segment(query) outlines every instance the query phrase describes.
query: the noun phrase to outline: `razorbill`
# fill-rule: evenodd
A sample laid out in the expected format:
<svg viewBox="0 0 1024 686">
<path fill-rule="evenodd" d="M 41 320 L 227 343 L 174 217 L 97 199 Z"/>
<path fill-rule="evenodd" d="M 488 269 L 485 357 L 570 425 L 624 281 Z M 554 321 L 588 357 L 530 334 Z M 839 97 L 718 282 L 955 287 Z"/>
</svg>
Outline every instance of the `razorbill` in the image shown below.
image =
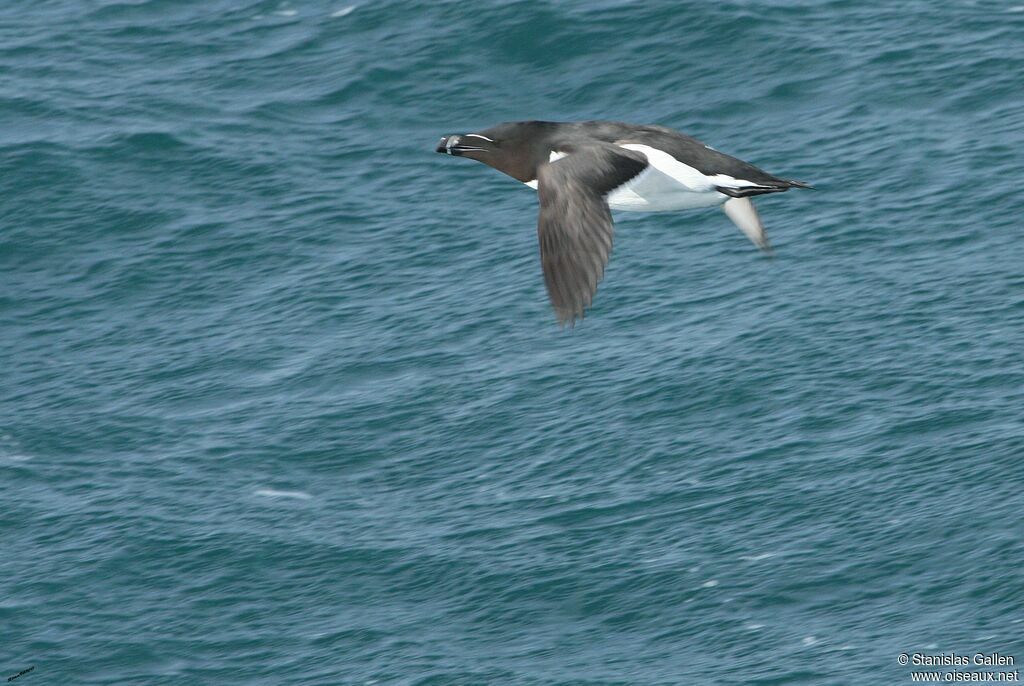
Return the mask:
<svg viewBox="0 0 1024 686">
<path fill-rule="evenodd" d="M 541 261 L 545 284 L 559 322 L 570 326 L 583 317 L 602 277 L 612 246 L 613 224 L 610 210 L 658 212 L 722 205 L 727 216 L 760 249 L 770 251 L 765 231 L 750 196 L 811 187 L 801 182 L 778 178 L 748 163 L 719 152 L 697 140 L 669 128 L 604 121 L 571 122 L 524 121 L 501 124 L 476 133 L 443 136 L 437 146 L 436 152 L 478 160 L 538 190 L 540 207 L 538 225 Z"/>
</svg>

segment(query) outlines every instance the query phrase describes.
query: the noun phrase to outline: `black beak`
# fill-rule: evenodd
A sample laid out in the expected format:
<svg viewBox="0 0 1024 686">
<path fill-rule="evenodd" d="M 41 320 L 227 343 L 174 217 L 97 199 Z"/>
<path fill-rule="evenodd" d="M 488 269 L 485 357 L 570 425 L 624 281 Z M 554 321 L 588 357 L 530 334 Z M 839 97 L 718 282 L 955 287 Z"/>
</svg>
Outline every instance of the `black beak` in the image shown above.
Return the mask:
<svg viewBox="0 0 1024 686">
<path fill-rule="evenodd" d="M 445 153 L 450 155 L 459 156 L 463 153 L 468 152 L 489 152 L 486 148 L 462 142 L 463 136 L 459 135 L 449 135 L 441 138 L 435 150 L 438 153 Z"/>
</svg>

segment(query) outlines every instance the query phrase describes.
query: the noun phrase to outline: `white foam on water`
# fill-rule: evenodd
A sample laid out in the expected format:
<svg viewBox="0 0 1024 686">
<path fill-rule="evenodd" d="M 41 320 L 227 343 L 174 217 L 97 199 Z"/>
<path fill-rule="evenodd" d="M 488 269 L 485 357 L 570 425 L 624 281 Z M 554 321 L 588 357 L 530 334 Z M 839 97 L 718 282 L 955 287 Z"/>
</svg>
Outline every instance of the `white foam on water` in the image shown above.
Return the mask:
<svg viewBox="0 0 1024 686">
<path fill-rule="evenodd" d="M 279 16 L 290 17 L 298 15 L 298 11 L 293 9 L 289 9 L 285 10 L 279 10 L 274 13 Z"/>
<path fill-rule="evenodd" d="M 346 16 L 351 13 L 356 9 L 356 5 L 352 5 L 341 9 L 334 12 L 330 15 L 333 18 L 338 18 Z"/>
<path fill-rule="evenodd" d="M 707 581 L 702 584 L 702 587 L 707 588 L 711 588 L 716 586 L 720 583 L 717 580 L 713 579 Z"/>
<path fill-rule="evenodd" d="M 260 489 L 255 491 L 255 495 L 274 498 L 291 498 L 295 499 L 308 500 L 312 499 L 311 495 L 307 493 L 299 491 L 293 491 L 270 489 Z"/>
<path fill-rule="evenodd" d="M 746 561 L 758 561 L 776 556 L 774 552 L 766 552 L 764 553 L 747 556 L 740 556 L 740 559 Z"/>
<path fill-rule="evenodd" d="M 764 627 L 764 625 L 763 624 L 755 623 L 749 623 L 745 625 L 745 628 L 749 630 L 758 630 Z"/>
<path fill-rule="evenodd" d="M 11 435 L 7 434 L 0 434 L 0 463 L 17 463 L 29 461 L 33 457 L 20 451 L 16 445 Z"/>
<path fill-rule="evenodd" d="M 811 646 L 816 644 L 819 640 L 814 636 L 808 636 L 802 639 L 802 644 L 806 646 Z"/>
</svg>

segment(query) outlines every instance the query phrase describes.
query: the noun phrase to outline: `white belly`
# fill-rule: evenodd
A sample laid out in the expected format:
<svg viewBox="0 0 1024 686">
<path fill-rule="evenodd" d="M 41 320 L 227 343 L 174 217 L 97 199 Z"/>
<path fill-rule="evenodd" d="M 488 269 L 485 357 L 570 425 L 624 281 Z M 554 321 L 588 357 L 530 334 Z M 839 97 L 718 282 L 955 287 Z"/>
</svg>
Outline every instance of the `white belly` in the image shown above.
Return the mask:
<svg viewBox="0 0 1024 686">
<path fill-rule="evenodd" d="M 670 211 L 721 205 L 730 198 L 717 191 L 715 185 L 751 184 L 724 176 L 708 177 L 696 169 L 677 160 L 663 151 L 641 144 L 625 144 L 620 147 L 641 152 L 647 157 L 649 165 L 639 175 L 607 194 L 606 199 L 611 209 L 623 211 L 652 212 Z M 553 150 L 548 158 L 553 164 L 567 154 Z M 535 191 L 539 182 L 535 179 L 524 183 Z"/>
<path fill-rule="evenodd" d="M 680 162 L 665 152 L 641 144 L 626 144 L 621 147 L 642 152 L 648 159 L 649 165 L 645 170 L 625 184 L 611 191 L 606 199 L 611 209 L 625 211 L 660 212 L 720 205 L 730 198 L 716 190 L 713 180 L 692 167 Z"/>
</svg>

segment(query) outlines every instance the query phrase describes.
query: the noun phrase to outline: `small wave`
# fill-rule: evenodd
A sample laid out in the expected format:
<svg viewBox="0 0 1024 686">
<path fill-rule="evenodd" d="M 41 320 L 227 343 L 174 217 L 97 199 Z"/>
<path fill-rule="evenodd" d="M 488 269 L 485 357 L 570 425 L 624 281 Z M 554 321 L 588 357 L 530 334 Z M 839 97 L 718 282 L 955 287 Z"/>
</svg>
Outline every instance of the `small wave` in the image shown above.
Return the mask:
<svg viewBox="0 0 1024 686">
<path fill-rule="evenodd" d="M 308 500 L 313 499 L 311 495 L 307 493 L 299 491 L 268 489 L 259 489 L 255 491 L 255 495 L 273 498 L 288 498 L 304 500 Z"/>
<path fill-rule="evenodd" d="M 345 7 L 334 12 L 330 16 L 333 18 L 340 18 L 346 16 L 350 14 L 356 9 L 355 5 Z"/>
<path fill-rule="evenodd" d="M 192 147 L 181 138 L 171 133 L 164 131 L 137 131 L 131 133 L 121 134 L 110 137 L 108 141 L 111 146 L 121 146 L 139 152 L 161 152 L 173 150 L 185 150 Z"/>
</svg>

